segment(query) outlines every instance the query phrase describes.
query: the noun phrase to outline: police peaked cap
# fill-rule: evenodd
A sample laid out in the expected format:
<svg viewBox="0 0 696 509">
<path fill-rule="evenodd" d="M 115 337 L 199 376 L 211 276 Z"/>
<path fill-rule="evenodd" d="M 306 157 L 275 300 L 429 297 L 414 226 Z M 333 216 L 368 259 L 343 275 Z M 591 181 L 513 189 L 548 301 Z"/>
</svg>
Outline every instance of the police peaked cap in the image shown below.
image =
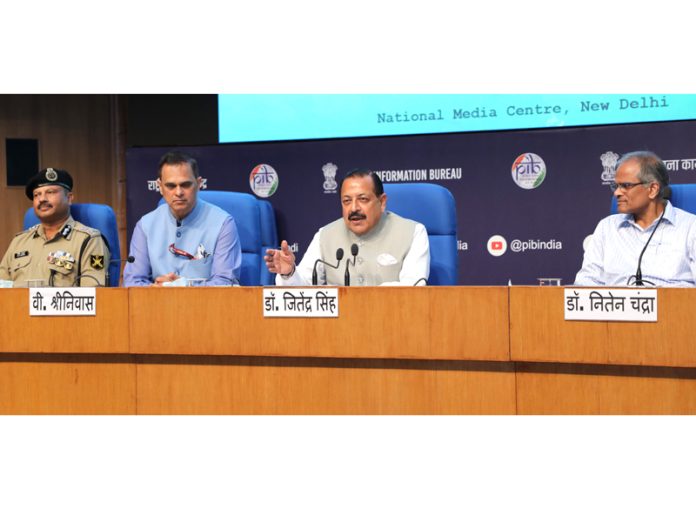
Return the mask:
<svg viewBox="0 0 696 509">
<path fill-rule="evenodd" d="M 62 187 L 69 191 L 72 191 L 73 184 L 73 180 L 70 174 L 65 170 L 54 168 L 47 168 L 40 171 L 29 180 L 25 188 L 25 193 L 30 200 L 33 200 L 33 192 L 36 188 L 51 185 L 57 185 Z"/>
</svg>

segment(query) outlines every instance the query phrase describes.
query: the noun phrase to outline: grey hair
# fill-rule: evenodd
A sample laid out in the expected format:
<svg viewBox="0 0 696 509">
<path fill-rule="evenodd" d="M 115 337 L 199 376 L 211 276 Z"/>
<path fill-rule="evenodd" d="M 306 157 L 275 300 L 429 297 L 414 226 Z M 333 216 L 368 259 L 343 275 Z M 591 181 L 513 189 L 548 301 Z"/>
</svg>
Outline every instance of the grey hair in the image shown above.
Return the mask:
<svg viewBox="0 0 696 509">
<path fill-rule="evenodd" d="M 654 153 L 649 151 L 634 151 L 623 155 L 616 164 L 615 168 L 618 169 L 622 164 L 635 159 L 641 167 L 637 177 L 643 182 L 657 182 L 660 186 L 660 191 L 658 195 L 661 199 L 665 200 L 669 199 L 671 195 L 671 191 L 669 187 L 669 177 L 666 166 L 660 157 Z"/>
</svg>

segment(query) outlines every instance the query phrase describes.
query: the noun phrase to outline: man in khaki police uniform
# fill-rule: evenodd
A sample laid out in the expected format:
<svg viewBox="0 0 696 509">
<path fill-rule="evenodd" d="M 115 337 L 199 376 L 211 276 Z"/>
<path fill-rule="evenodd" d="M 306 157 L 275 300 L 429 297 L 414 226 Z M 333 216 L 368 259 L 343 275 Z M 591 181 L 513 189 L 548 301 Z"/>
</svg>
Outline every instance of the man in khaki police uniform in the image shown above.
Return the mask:
<svg viewBox="0 0 696 509">
<path fill-rule="evenodd" d="M 29 180 L 25 189 L 27 197 L 33 201 L 34 211 L 41 223 L 16 235 L 12 241 L 0 264 L 0 279 L 13 281 L 15 287 L 24 286 L 31 280 L 42 280 L 44 285 L 60 287 L 75 286 L 105 286 L 107 268 L 109 263 L 109 251 L 99 231 L 88 227 L 74 220 L 69 213 L 73 197 L 72 191 L 73 181 L 68 172 L 58 169 L 48 168 L 41 171 Z"/>
</svg>

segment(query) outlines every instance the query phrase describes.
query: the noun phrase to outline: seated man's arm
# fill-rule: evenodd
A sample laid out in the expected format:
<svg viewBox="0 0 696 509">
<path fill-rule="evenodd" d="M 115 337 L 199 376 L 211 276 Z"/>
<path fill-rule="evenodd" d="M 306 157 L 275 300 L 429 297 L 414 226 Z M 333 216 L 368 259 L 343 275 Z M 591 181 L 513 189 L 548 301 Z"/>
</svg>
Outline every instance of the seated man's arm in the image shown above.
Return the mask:
<svg viewBox="0 0 696 509">
<path fill-rule="evenodd" d="M 687 259 L 694 284 L 685 286 L 696 286 L 696 223 L 693 223 L 687 237 L 687 244 L 686 248 L 687 252 Z"/>
<path fill-rule="evenodd" d="M 110 253 L 102 236 L 100 234 L 90 238 L 82 254 L 80 262 L 80 278 L 76 285 L 83 287 L 105 286 L 107 277 L 110 259 Z"/>
<path fill-rule="evenodd" d="M 148 286 L 152 285 L 153 281 L 147 245 L 147 240 L 139 221 L 133 231 L 129 254 L 134 257 L 134 262 L 126 264 L 123 275 L 123 282 L 125 287 L 138 286 Z"/>
<path fill-rule="evenodd" d="M 604 223 L 600 221 L 594 232 L 587 248 L 584 253 L 582 266 L 575 279 L 574 285 L 579 286 L 602 286 L 606 284 L 604 280 L 604 258 L 605 240 Z"/>
<path fill-rule="evenodd" d="M 10 249 L 9 246 L 0 263 L 0 279 L 5 280 L 10 280 L 9 266 L 10 256 Z"/>
<path fill-rule="evenodd" d="M 412 244 L 407 254 L 404 259 L 401 270 L 399 274 L 399 281 L 386 282 L 379 286 L 413 286 L 418 282 L 419 286 L 426 284 L 422 281 L 418 281 L 424 278 L 426 281 L 429 276 L 430 266 L 429 241 L 426 229 L 422 224 L 417 223 L 414 232 Z"/>
<path fill-rule="evenodd" d="M 241 276 L 242 254 L 238 231 L 236 223 L 232 217 L 228 215 L 223 224 L 218 237 L 213 255 L 211 270 L 211 278 L 207 281 L 206 286 L 226 286 L 238 284 Z"/>
</svg>

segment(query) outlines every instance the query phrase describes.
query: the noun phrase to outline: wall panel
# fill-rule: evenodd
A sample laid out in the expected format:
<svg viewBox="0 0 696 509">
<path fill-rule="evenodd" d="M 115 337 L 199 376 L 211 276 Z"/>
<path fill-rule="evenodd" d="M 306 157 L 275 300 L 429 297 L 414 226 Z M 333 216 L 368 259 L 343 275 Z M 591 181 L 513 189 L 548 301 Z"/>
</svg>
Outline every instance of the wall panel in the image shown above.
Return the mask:
<svg viewBox="0 0 696 509">
<path fill-rule="evenodd" d="M 21 186 L 7 187 L 6 170 L 5 138 L 37 138 L 39 142 L 39 162 L 42 167 L 51 166 L 60 167 L 69 171 L 75 180 L 74 194 L 76 202 L 95 202 L 109 204 L 116 212 L 120 227 L 125 233 L 125 184 L 123 160 L 124 132 L 122 127 L 123 111 L 121 101 L 117 96 L 101 95 L 0 95 L 0 199 L 3 204 L 3 213 L 0 218 L 0 249 L 4 252 L 14 234 L 21 230 L 23 216 L 30 203 Z"/>
</svg>

